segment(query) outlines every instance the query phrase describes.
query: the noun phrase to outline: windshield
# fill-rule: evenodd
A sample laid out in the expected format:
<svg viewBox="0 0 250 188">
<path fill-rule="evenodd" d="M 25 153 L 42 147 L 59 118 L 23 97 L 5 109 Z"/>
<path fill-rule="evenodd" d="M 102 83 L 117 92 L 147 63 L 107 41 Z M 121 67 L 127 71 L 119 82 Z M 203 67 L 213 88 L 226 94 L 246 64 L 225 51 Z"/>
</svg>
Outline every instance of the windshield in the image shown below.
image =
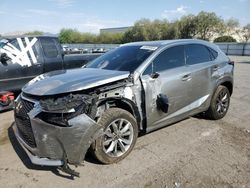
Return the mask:
<svg viewBox="0 0 250 188">
<path fill-rule="evenodd" d="M 103 55 L 89 63 L 86 67 L 89 68 L 96 68 L 112 70 L 124 71 L 128 71 L 132 72 L 145 60 L 157 49 L 156 47 L 148 46 L 122 46 L 120 47 L 115 49 Z"/>
</svg>

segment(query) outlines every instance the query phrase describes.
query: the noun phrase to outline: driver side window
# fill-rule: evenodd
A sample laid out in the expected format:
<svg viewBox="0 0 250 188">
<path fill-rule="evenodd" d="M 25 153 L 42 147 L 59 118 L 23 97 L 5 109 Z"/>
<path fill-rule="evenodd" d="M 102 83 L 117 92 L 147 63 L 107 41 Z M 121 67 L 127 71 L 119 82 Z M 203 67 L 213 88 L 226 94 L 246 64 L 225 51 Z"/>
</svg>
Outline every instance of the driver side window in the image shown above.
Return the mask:
<svg viewBox="0 0 250 188">
<path fill-rule="evenodd" d="M 155 72 L 159 72 L 174 68 L 179 67 L 185 65 L 184 50 L 184 46 L 182 45 L 179 46 L 171 47 L 160 53 L 146 69 L 143 74 L 144 75 L 146 75 L 151 74 Z"/>
</svg>

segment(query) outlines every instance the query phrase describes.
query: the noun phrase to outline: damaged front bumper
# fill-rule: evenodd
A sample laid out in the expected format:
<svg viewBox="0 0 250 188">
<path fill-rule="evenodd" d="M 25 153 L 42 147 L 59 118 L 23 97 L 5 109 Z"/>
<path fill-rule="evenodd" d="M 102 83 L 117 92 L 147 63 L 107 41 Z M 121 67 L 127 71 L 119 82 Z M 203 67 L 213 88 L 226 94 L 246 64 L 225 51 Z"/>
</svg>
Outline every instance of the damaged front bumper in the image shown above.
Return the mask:
<svg viewBox="0 0 250 188">
<path fill-rule="evenodd" d="M 24 148 L 32 163 L 39 165 L 48 166 L 61 166 L 67 163 L 77 165 L 81 164 L 90 145 L 97 137 L 101 135 L 102 130 L 100 125 L 98 124 L 88 116 L 84 114 L 79 115 L 69 120 L 70 127 L 62 127 L 50 124 L 42 120 L 37 117 L 41 110 L 38 103 L 31 101 L 27 101 L 30 103 L 34 103 L 34 107 L 28 114 L 27 112 L 27 117 L 23 117 L 23 120 L 19 118 L 16 114 L 21 113 L 23 109 L 27 108 L 24 103 L 18 107 L 18 104 L 15 110 L 15 114 L 16 123 L 13 128 L 17 139 L 22 146 Z M 24 101 L 28 99 L 18 99 Z"/>
</svg>

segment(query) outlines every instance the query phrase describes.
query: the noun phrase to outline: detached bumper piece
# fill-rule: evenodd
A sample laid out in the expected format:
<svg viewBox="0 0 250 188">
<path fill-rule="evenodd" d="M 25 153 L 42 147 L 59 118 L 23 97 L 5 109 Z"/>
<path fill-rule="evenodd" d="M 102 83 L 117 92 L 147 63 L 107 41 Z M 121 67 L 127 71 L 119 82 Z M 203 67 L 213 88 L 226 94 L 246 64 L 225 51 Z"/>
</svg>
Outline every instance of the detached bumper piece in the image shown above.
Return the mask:
<svg viewBox="0 0 250 188">
<path fill-rule="evenodd" d="M 79 165 L 81 164 L 89 147 L 93 140 L 100 136 L 102 131 L 101 126 L 85 114 L 79 115 L 69 120 L 68 121 L 69 127 L 62 127 L 50 124 L 38 118 L 40 113 L 42 112 L 38 102 L 33 101 L 29 101 L 20 97 L 19 102 L 18 100 L 15 109 L 15 115 L 16 123 L 13 128 L 16 136 L 19 142 L 25 150 L 30 159 L 32 163 L 39 165 L 46 166 L 59 166 L 61 170 L 73 176 L 78 176 L 80 174 L 69 168 L 68 164 Z"/>
<path fill-rule="evenodd" d="M 4 91 L 0 92 L 0 111 L 6 110 L 13 109 L 14 101 L 14 94 L 11 92 Z"/>
</svg>

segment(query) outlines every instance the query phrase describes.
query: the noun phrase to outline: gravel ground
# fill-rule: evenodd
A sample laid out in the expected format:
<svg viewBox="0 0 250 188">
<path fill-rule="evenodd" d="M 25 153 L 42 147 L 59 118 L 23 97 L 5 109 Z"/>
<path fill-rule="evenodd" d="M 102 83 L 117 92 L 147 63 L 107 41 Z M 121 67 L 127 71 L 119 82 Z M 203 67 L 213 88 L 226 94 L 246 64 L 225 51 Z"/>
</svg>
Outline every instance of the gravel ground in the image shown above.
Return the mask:
<svg viewBox="0 0 250 188">
<path fill-rule="evenodd" d="M 85 165 L 75 169 L 81 173 L 81 177 L 73 180 L 68 176 L 54 168 L 34 166 L 29 161 L 26 155 L 17 143 L 10 128 L 9 128 L 13 122 L 13 112 L 0 113 L 0 187 L 81 187 L 169 187 L 190 187 L 194 188 L 207 187 L 235 187 L 250 188 L 250 75 L 250 57 L 231 57 L 237 62 L 235 66 L 235 85 L 230 108 L 226 117 L 221 120 L 215 121 L 206 120 L 193 117 L 172 125 L 146 135 L 139 138 L 135 148 L 127 158 L 117 164 L 109 165 L 101 165 L 87 156 Z"/>
</svg>

